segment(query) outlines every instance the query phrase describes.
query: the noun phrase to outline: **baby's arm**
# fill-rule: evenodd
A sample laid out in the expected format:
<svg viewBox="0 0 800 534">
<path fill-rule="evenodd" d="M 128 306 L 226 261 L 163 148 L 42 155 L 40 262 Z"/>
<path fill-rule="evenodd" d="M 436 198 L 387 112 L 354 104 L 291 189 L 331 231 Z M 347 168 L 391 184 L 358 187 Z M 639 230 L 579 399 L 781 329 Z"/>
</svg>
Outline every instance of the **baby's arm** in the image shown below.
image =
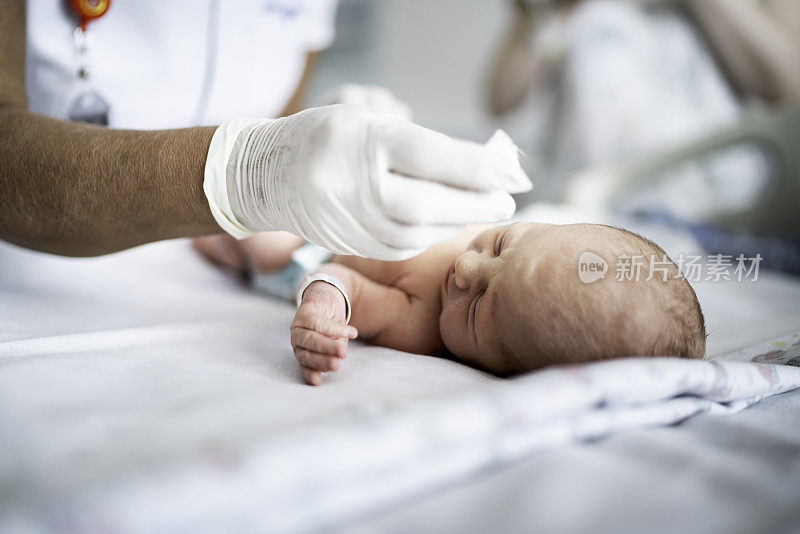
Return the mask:
<svg viewBox="0 0 800 534">
<path fill-rule="evenodd" d="M 251 266 L 266 274 L 278 271 L 291 260 L 292 252 L 303 244 L 303 239 L 287 232 L 262 232 L 241 241 L 225 234 L 201 237 L 192 241 L 194 248 L 202 255 L 214 262 L 240 271 L 244 271 Z"/>
<path fill-rule="evenodd" d="M 351 324 L 362 338 L 383 346 L 416 353 L 434 353 L 441 350 L 437 325 L 427 324 L 430 314 L 422 313 L 422 307 L 426 305 L 421 299 L 398 288 L 384 285 L 373 281 L 351 268 L 337 264 L 326 264 L 316 271 L 333 275 L 340 280 L 348 295 L 351 305 Z M 291 327 L 291 342 L 296 357 L 301 366 L 304 380 L 311 385 L 319 385 L 321 381 L 321 371 L 338 371 L 339 359 L 346 357 L 348 340 L 355 337 L 356 331 L 347 331 L 345 325 L 345 301 L 338 289 L 324 282 L 318 281 L 311 284 L 304 293 L 302 301 Z"/>
</svg>

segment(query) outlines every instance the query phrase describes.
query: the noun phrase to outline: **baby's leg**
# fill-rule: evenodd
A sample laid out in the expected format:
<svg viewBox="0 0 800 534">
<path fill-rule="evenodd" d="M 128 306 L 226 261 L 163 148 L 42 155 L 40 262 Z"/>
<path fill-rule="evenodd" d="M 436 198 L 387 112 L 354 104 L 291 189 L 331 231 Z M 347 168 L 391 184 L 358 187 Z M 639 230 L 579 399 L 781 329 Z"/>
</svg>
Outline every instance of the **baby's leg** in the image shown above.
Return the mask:
<svg viewBox="0 0 800 534">
<path fill-rule="evenodd" d="M 198 252 L 212 261 L 237 270 L 244 271 L 250 266 L 264 273 L 272 273 L 278 271 L 290 261 L 292 252 L 304 244 L 303 239 L 287 232 L 263 232 L 240 241 L 226 234 L 202 237 L 193 240 L 192 244 Z"/>
<path fill-rule="evenodd" d="M 293 252 L 305 243 L 304 239 L 285 231 L 276 231 L 272 232 L 262 232 L 239 242 L 249 265 L 261 272 L 267 274 L 273 273 L 278 271 L 288 264 L 291 260 Z"/>
<path fill-rule="evenodd" d="M 242 271 L 244 270 L 246 263 L 244 252 L 238 240 L 226 234 L 219 234 L 192 239 L 192 245 L 195 250 L 207 259 L 222 266 L 231 268 Z"/>
</svg>

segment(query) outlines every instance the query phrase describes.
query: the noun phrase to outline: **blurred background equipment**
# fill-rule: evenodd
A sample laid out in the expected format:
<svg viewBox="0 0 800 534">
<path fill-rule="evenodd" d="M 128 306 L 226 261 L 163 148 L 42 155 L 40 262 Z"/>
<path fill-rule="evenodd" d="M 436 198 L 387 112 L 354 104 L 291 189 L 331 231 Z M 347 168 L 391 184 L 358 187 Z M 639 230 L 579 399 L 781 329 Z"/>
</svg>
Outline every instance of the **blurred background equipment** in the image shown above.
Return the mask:
<svg viewBox="0 0 800 534">
<path fill-rule="evenodd" d="M 646 156 L 605 169 L 593 168 L 577 174 L 570 184 L 566 197 L 567 202 L 576 206 L 607 213 L 619 210 L 678 214 L 688 222 L 708 222 L 730 229 L 765 234 L 788 235 L 800 232 L 800 219 L 797 215 L 800 204 L 800 104 L 792 108 L 776 111 L 751 113 L 734 126 L 704 138 L 667 151 Z M 736 146 L 759 152 L 767 165 L 761 168 L 754 168 L 759 178 L 758 183 L 744 183 L 721 179 L 714 182 L 712 172 L 703 182 L 679 184 L 686 188 L 682 195 L 675 195 L 677 184 L 668 182 L 675 167 L 692 164 L 707 165 L 713 156 L 736 159 Z M 693 204 L 700 198 L 701 204 Z"/>
<path fill-rule="evenodd" d="M 560 199 L 572 173 L 587 167 L 613 164 L 687 144 L 738 121 L 744 108 L 791 105 L 800 95 L 800 4 L 782 0 L 725 2 L 601 0 L 547 2 L 515 1 L 515 14 L 490 69 L 488 106 L 507 121 L 524 114 L 533 133 L 528 146 L 532 174 L 543 177 L 544 190 L 537 191 L 534 198 Z M 704 174 L 739 174 L 737 182 L 759 183 L 763 169 L 742 170 L 744 156 L 737 156 L 735 164 L 694 172 Z M 750 155 L 750 165 L 762 165 L 758 155 Z"/>
<path fill-rule="evenodd" d="M 800 273 L 800 162 L 800 36 L 800 3 L 781 0 L 724 2 L 699 0 L 661 1 L 599 0 L 545 2 L 515 1 L 515 17 L 490 69 L 488 107 L 503 117 L 527 115 L 532 134 L 527 143 L 529 174 L 539 178 L 539 187 L 520 201 L 539 200 L 565 201 L 591 214 L 633 213 L 688 227 L 713 252 L 736 253 L 745 241 L 748 249 L 769 247 L 771 259 L 766 266 Z"/>
</svg>

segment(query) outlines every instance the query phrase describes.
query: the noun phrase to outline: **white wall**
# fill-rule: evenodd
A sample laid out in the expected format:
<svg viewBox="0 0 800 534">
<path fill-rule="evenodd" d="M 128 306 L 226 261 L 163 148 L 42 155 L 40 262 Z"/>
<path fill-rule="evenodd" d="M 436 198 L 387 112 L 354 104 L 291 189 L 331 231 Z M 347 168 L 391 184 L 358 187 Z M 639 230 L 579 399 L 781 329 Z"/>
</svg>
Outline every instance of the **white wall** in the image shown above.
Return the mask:
<svg viewBox="0 0 800 534">
<path fill-rule="evenodd" d="M 326 88 L 348 81 L 375 83 L 386 86 L 411 106 L 416 122 L 452 135 L 484 142 L 497 126 L 485 111 L 485 77 L 488 65 L 512 12 L 511 0 L 344 0 L 340 6 L 337 43 L 325 54 L 313 87 L 313 94 L 318 95 Z"/>
</svg>

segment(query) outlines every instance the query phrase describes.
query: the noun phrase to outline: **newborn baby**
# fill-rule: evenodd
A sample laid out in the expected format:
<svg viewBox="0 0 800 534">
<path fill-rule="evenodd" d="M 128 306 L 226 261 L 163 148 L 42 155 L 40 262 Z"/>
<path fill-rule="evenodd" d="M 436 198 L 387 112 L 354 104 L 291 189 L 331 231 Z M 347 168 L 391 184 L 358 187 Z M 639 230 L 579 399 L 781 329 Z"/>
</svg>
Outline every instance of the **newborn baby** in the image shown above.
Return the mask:
<svg viewBox="0 0 800 534">
<path fill-rule="evenodd" d="M 291 327 L 291 343 L 307 384 L 320 385 L 323 371 L 338 371 L 340 360 L 346 357 L 348 341 L 358 336 L 373 343 L 414 353 L 449 357 L 500 376 L 508 376 L 554 364 L 575 363 L 628 356 L 672 356 L 701 359 L 705 350 L 704 321 L 695 293 L 670 260 L 665 261 L 663 270 L 648 280 L 646 268 L 639 279 L 616 281 L 613 271 L 591 283 L 583 283 L 578 272 L 578 257 L 585 251 L 591 251 L 613 266 L 621 255 L 667 258 L 662 249 L 645 238 L 619 228 L 590 224 L 560 225 L 536 223 L 521 223 L 485 228 L 470 227 L 459 236 L 404 262 L 386 262 L 349 256 L 336 256 L 318 269 L 340 280 L 352 304 L 350 325 L 346 325 L 346 302 L 341 292 L 328 282 L 315 281 L 305 291 Z M 265 273 L 279 269 L 303 240 L 280 233 L 265 233 L 239 242 L 225 235 L 196 239 L 195 248 L 216 261 L 242 270 L 248 263 Z"/>
</svg>

